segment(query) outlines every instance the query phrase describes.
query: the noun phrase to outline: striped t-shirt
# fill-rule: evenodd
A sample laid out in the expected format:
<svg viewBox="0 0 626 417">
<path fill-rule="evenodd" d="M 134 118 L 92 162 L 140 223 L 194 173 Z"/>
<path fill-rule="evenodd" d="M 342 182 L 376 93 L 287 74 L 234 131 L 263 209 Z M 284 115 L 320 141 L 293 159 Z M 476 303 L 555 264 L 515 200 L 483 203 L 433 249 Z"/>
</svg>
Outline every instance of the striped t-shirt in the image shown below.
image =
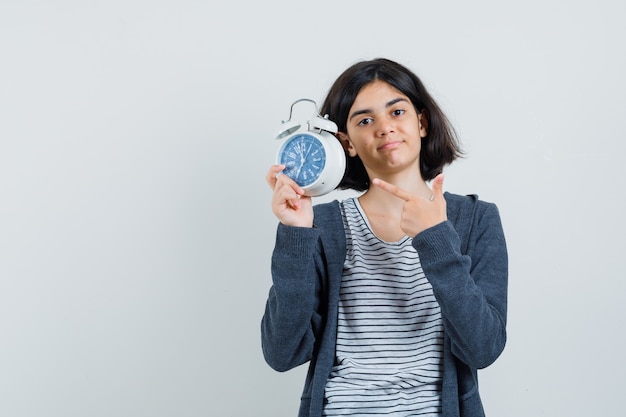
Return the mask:
<svg viewBox="0 0 626 417">
<path fill-rule="evenodd" d="M 440 309 L 421 267 L 418 254 L 412 246 L 410 237 L 405 237 L 397 242 L 385 242 L 375 236 L 357 199 L 353 198 L 341 202 L 347 243 L 347 251 L 340 293 L 335 364 L 326 385 L 324 415 L 329 416 L 441 416 L 441 395 L 443 331 Z"/>
</svg>

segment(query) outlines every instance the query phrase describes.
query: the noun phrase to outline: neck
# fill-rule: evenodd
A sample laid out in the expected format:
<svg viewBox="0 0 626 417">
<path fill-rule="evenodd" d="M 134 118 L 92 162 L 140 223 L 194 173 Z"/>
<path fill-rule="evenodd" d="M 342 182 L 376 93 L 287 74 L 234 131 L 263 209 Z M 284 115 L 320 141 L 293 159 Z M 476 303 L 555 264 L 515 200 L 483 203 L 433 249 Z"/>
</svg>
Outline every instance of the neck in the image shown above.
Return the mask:
<svg viewBox="0 0 626 417">
<path fill-rule="evenodd" d="M 405 203 L 403 200 L 375 186 L 370 186 L 366 193 L 361 196 L 360 201 L 371 209 L 380 212 L 400 212 Z M 418 172 L 401 175 L 393 175 L 379 176 L 377 177 L 389 183 L 397 186 L 412 194 L 427 198 L 432 195 L 432 191 L 425 181 L 421 177 Z"/>
</svg>

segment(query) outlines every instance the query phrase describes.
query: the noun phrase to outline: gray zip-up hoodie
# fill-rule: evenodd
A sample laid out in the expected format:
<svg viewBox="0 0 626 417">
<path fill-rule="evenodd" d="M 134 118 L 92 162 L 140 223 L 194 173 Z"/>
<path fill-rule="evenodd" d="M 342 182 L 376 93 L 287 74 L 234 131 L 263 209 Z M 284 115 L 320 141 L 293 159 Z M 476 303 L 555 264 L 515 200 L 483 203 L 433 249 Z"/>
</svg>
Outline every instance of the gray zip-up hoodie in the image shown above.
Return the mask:
<svg viewBox="0 0 626 417">
<path fill-rule="evenodd" d="M 477 370 L 492 364 L 503 351 L 506 341 L 506 321 L 508 270 L 507 250 L 498 209 L 494 204 L 478 200 L 477 196 L 463 196 L 445 193 L 448 220 L 424 231 L 413 238 L 413 245 L 419 254 L 422 268 L 431 285 L 440 307 L 444 325 L 444 345 L 442 399 L 442 417 L 481 417 L 485 415 L 478 389 Z M 302 396 L 299 417 L 322 417 L 325 384 L 334 364 L 339 294 L 346 248 L 344 227 L 338 201 L 314 206 L 314 228 L 303 228 L 278 225 L 271 267 L 273 284 L 270 289 L 261 325 L 262 347 L 265 360 L 275 371 L 285 371 L 310 361 Z"/>
</svg>

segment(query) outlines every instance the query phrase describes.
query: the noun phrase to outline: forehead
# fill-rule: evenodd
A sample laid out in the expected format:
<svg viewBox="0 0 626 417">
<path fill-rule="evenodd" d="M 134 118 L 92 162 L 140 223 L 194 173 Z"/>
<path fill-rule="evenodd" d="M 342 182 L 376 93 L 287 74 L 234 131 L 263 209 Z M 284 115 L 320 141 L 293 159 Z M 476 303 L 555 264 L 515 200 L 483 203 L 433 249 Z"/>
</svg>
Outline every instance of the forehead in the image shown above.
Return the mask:
<svg viewBox="0 0 626 417">
<path fill-rule="evenodd" d="M 351 111 L 368 110 L 373 110 L 381 107 L 385 107 L 389 105 L 389 103 L 405 100 L 410 103 L 410 99 L 404 94 L 390 84 L 384 81 L 376 80 L 364 86 L 358 93 L 351 107 Z"/>
</svg>

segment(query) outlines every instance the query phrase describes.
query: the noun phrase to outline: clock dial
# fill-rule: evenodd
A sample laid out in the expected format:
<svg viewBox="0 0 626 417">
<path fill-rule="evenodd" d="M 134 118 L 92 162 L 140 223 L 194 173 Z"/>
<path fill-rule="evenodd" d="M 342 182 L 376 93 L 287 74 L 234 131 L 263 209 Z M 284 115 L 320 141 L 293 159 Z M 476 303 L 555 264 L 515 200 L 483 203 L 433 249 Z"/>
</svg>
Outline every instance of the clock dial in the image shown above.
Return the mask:
<svg viewBox="0 0 626 417">
<path fill-rule="evenodd" d="M 287 140 L 280 153 L 280 163 L 286 166 L 283 172 L 295 181 L 298 185 L 303 187 L 311 184 L 318 179 L 325 166 L 326 156 L 323 144 L 319 139 L 314 136 L 307 134 L 298 134 Z"/>
</svg>

